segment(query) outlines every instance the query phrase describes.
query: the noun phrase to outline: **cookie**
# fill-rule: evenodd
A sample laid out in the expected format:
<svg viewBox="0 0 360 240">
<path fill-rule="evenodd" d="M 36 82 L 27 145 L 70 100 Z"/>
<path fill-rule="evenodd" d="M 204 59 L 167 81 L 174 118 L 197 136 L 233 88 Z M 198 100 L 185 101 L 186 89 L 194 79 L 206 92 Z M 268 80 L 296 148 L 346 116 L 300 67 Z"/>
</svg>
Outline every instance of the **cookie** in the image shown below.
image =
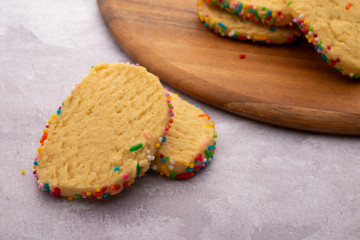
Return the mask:
<svg viewBox="0 0 360 240">
<path fill-rule="evenodd" d="M 348 75 L 351 78 L 360 78 L 360 63 L 359 59 L 360 49 L 360 2 L 356 1 L 349 3 L 349 1 L 341 0 L 322 1 L 320 0 L 292 0 L 292 4 L 289 6 L 290 10 L 295 17 L 293 20 L 305 35 L 309 43 L 312 43 L 316 50 L 327 63 L 335 68 L 344 75 Z"/>
<path fill-rule="evenodd" d="M 280 28 L 270 27 L 266 25 L 253 22 L 243 19 L 236 15 L 233 15 L 227 12 L 220 9 L 214 8 L 206 4 L 204 0 L 198 0 L 198 14 L 201 21 L 205 23 L 205 27 L 206 27 L 219 34 L 222 36 L 227 36 L 231 38 L 243 40 L 250 40 L 260 42 L 277 44 L 290 43 L 296 40 L 299 35 L 301 35 L 300 31 L 295 28 Z"/>
<path fill-rule="evenodd" d="M 171 130 L 166 137 L 166 143 L 163 148 L 156 152 L 155 159 L 151 165 L 151 169 L 159 173 L 168 177 L 179 179 L 185 179 L 192 176 L 202 168 L 208 165 L 212 161 L 215 148 L 217 135 L 215 131 L 215 126 L 213 121 L 210 121 L 210 117 L 198 108 L 184 101 L 178 96 L 174 94 L 170 94 L 174 106 L 176 110 L 176 115 L 171 119 L 172 125 Z"/>
<path fill-rule="evenodd" d="M 292 25 L 292 16 L 288 8 L 289 0 L 205 0 L 209 5 L 220 8 L 220 9 L 224 9 L 232 14 L 240 16 L 245 19 L 273 26 L 287 26 Z"/>
<path fill-rule="evenodd" d="M 38 149 L 37 157 L 34 162 L 34 172 L 39 188 L 57 197 L 66 196 L 71 200 L 75 198 L 104 198 L 119 193 L 123 188 L 132 184 L 135 178 L 144 174 L 154 157 L 155 151 L 162 148 L 163 143 L 158 140 L 166 135 L 170 117 L 174 115 L 173 107 L 157 77 L 147 71 L 143 67 L 118 63 L 114 64 L 100 63 L 90 69 L 89 74 L 82 79 L 81 83 L 76 86 L 71 95 L 67 97 L 63 104 L 49 120 L 49 124 L 43 131 L 43 136 L 40 141 L 41 145 Z"/>
</svg>

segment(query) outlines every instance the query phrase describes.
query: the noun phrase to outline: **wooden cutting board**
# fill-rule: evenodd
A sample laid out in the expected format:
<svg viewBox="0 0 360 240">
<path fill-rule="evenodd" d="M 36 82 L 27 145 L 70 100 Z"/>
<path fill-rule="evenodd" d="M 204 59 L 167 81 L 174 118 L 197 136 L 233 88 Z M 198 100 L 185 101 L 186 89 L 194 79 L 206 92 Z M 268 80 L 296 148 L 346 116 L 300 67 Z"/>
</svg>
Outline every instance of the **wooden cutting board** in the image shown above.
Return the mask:
<svg viewBox="0 0 360 240">
<path fill-rule="evenodd" d="M 227 111 L 249 118 L 276 125 L 303 130 L 327 133 L 344 134 L 360 134 L 360 84 L 345 77 L 324 62 L 314 49 L 303 40 L 291 45 L 275 46 L 238 41 L 221 37 L 206 29 L 199 20 L 197 14 L 197 0 L 176 1 L 172 0 L 98 0 L 98 5 L 104 20 L 110 31 L 123 50 L 135 61 L 146 67 L 150 71 L 157 75 L 166 83 L 190 96 Z M 246 59 L 239 59 L 239 54 L 246 54 Z"/>
</svg>

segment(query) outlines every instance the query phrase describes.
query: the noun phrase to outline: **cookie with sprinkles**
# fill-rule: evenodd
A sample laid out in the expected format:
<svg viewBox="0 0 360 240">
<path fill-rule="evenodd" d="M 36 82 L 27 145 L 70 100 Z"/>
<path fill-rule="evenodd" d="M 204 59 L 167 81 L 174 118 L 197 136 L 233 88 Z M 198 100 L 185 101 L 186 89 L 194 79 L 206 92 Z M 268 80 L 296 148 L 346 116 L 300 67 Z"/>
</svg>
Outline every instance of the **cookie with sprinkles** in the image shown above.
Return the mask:
<svg viewBox="0 0 360 240">
<path fill-rule="evenodd" d="M 210 120 L 210 117 L 198 108 L 184 101 L 178 96 L 174 94 L 170 94 L 172 97 L 172 101 L 176 109 L 176 115 L 169 120 L 172 124 L 171 130 L 167 136 L 163 139 L 166 143 L 163 148 L 157 151 L 155 160 L 151 163 L 151 169 L 165 176 L 178 179 L 185 179 L 192 176 L 202 168 L 208 165 L 211 161 L 215 152 L 215 148 L 217 135 L 215 131 L 215 126 L 214 122 Z"/>
<path fill-rule="evenodd" d="M 51 118 L 43 131 L 43 135 L 34 164 L 34 174 L 39 188 L 57 197 L 64 196 L 71 200 L 75 198 L 103 198 L 119 193 L 123 188 L 132 184 L 135 178 L 143 175 L 147 171 L 157 149 L 161 149 L 163 142 L 158 140 L 167 134 L 170 117 L 174 115 L 170 99 L 156 76 L 148 72 L 143 67 L 118 63 L 114 64 L 100 63 L 91 68 L 88 73 L 74 89 L 71 95 L 66 98 L 63 104 Z"/>
<path fill-rule="evenodd" d="M 291 1 L 285 0 L 205 0 L 209 5 L 223 9 L 235 15 L 241 16 L 242 18 L 272 26 L 287 26 L 292 25 L 292 16 L 289 11 L 288 6 Z"/>
<path fill-rule="evenodd" d="M 294 17 L 293 22 L 297 24 L 309 42 L 327 63 L 335 68 L 344 75 L 348 75 L 351 78 L 360 78 L 360 63 L 359 59 L 360 49 L 360 1 L 338 0 L 325 1 L 317 0 L 292 0 L 292 4 L 289 6 L 290 10 Z"/>
<path fill-rule="evenodd" d="M 229 13 L 220 9 L 214 8 L 206 4 L 204 0 L 198 0 L 198 14 L 201 21 L 204 22 L 205 27 L 222 36 L 226 36 L 234 39 L 245 40 L 250 40 L 258 42 L 278 44 L 290 43 L 296 40 L 301 33 L 298 29 L 294 28 L 283 28 L 273 27 L 249 21 L 238 16 Z"/>
</svg>

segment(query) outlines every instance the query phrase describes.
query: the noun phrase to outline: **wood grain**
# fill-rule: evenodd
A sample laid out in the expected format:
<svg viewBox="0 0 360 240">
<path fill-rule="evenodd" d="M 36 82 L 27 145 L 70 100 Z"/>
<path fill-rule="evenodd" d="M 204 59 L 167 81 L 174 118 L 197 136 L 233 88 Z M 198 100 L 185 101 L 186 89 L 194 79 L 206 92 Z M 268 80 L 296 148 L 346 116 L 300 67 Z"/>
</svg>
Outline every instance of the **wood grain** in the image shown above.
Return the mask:
<svg viewBox="0 0 360 240">
<path fill-rule="evenodd" d="M 274 46 L 237 41 L 217 36 L 204 27 L 198 18 L 196 0 L 175 1 L 171 0 L 98 0 L 99 9 L 107 26 L 115 39 L 121 47 L 134 61 L 138 62 L 173 87 L 199 100 L 230 112 L 249 118 L 276 125 L 302 130 L 336 134 L 360 135 L 360 84 L 346 78 L 326 64 L 306 42 L 302 40 L 288 46 L 282 45 Z M 239 54 L 246 54 L 246 59 L 239 59 Z"/>
</svg>

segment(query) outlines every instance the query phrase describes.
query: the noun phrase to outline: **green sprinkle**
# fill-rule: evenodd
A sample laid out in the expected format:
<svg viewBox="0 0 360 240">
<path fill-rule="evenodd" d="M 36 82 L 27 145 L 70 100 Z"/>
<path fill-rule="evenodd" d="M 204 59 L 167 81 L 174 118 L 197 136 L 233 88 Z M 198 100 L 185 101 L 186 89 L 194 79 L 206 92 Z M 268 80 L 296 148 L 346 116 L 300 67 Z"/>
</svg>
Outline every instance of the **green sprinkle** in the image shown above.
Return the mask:
<svg viewBox="0 0 360 240">
<path fill-rule="evenodd" d="M 137 176 L 140 176 L 141 174 L 141 168 L 138 162 L 137 165 Z"/>
<path fill-rule="evenodd" d="M 292 1 L 289 1 L 288 4 L 289 7 L 292 3 Z"/>
<path fill-rule="evenodd" d="M 91 68 L 94 68 L 94 66 L 91 66 Z"/>
<path fill-rule="evenodd" d="M 79 194 L 75 194 L 74 197 L 74 198 L 79 199 L 83 197 Z"/>
<path fill-rule="evenodd" d="M 238 13 L 237 10 L 232 10 L 234 9 L 230 10 L 230 13 L 233 14 L 237 14 Z"/>
<path fill-rule="evenodd" d="M 136 145 L 135 145 L 131 147 L 130 147 L 129 151 L 131 151 L 132 152 L 137 150 L 143 147 L 143 145 L 144 144 L 140 143 Z"/>
<path fill-rule="evenodd" d="M 211 153 L 207 150 L 205 150 L 205 153 L 207 157 L 211 157 Z"/>
<path fill-rule="evenodd" d="M 360 79 L 360 74 L 359 74 L 354 77 L 358 79 L 359 77 Z"/>
<path fill-rule="evenodd" d="M 264 11 L 265 9 L 266 11 L 266 7 L 264 6 L 260 9 Z"/>
<path fill-rule="evenodd" d="M 171 178 L 175 178 L 177 175 L 178 174 L 174 171 L 173 173 L 172 171 Z"/>
<path fill-rule="evenodd" d="M 261 17 L 258 15 L 258 11 L 256 11 L 258 10 L 254 11 L 254 13 L 256 17 L 259 21 L 261 21 Z"/>
<path fill-rule="evenodd" d="M 217 138 L 217 134 L 214 134 L 214 138 Z"/>
<path fill-rule="evenodd" d="M 313 31 L 313 27 L 309 27 L 309 31 Z"/>
<path fill-rule="evenodd" d="M 217 2 L 217 0 L 214 0 L 213 3 L 212 1 L 210 5 L 215 5 Z"/>
</svg>

